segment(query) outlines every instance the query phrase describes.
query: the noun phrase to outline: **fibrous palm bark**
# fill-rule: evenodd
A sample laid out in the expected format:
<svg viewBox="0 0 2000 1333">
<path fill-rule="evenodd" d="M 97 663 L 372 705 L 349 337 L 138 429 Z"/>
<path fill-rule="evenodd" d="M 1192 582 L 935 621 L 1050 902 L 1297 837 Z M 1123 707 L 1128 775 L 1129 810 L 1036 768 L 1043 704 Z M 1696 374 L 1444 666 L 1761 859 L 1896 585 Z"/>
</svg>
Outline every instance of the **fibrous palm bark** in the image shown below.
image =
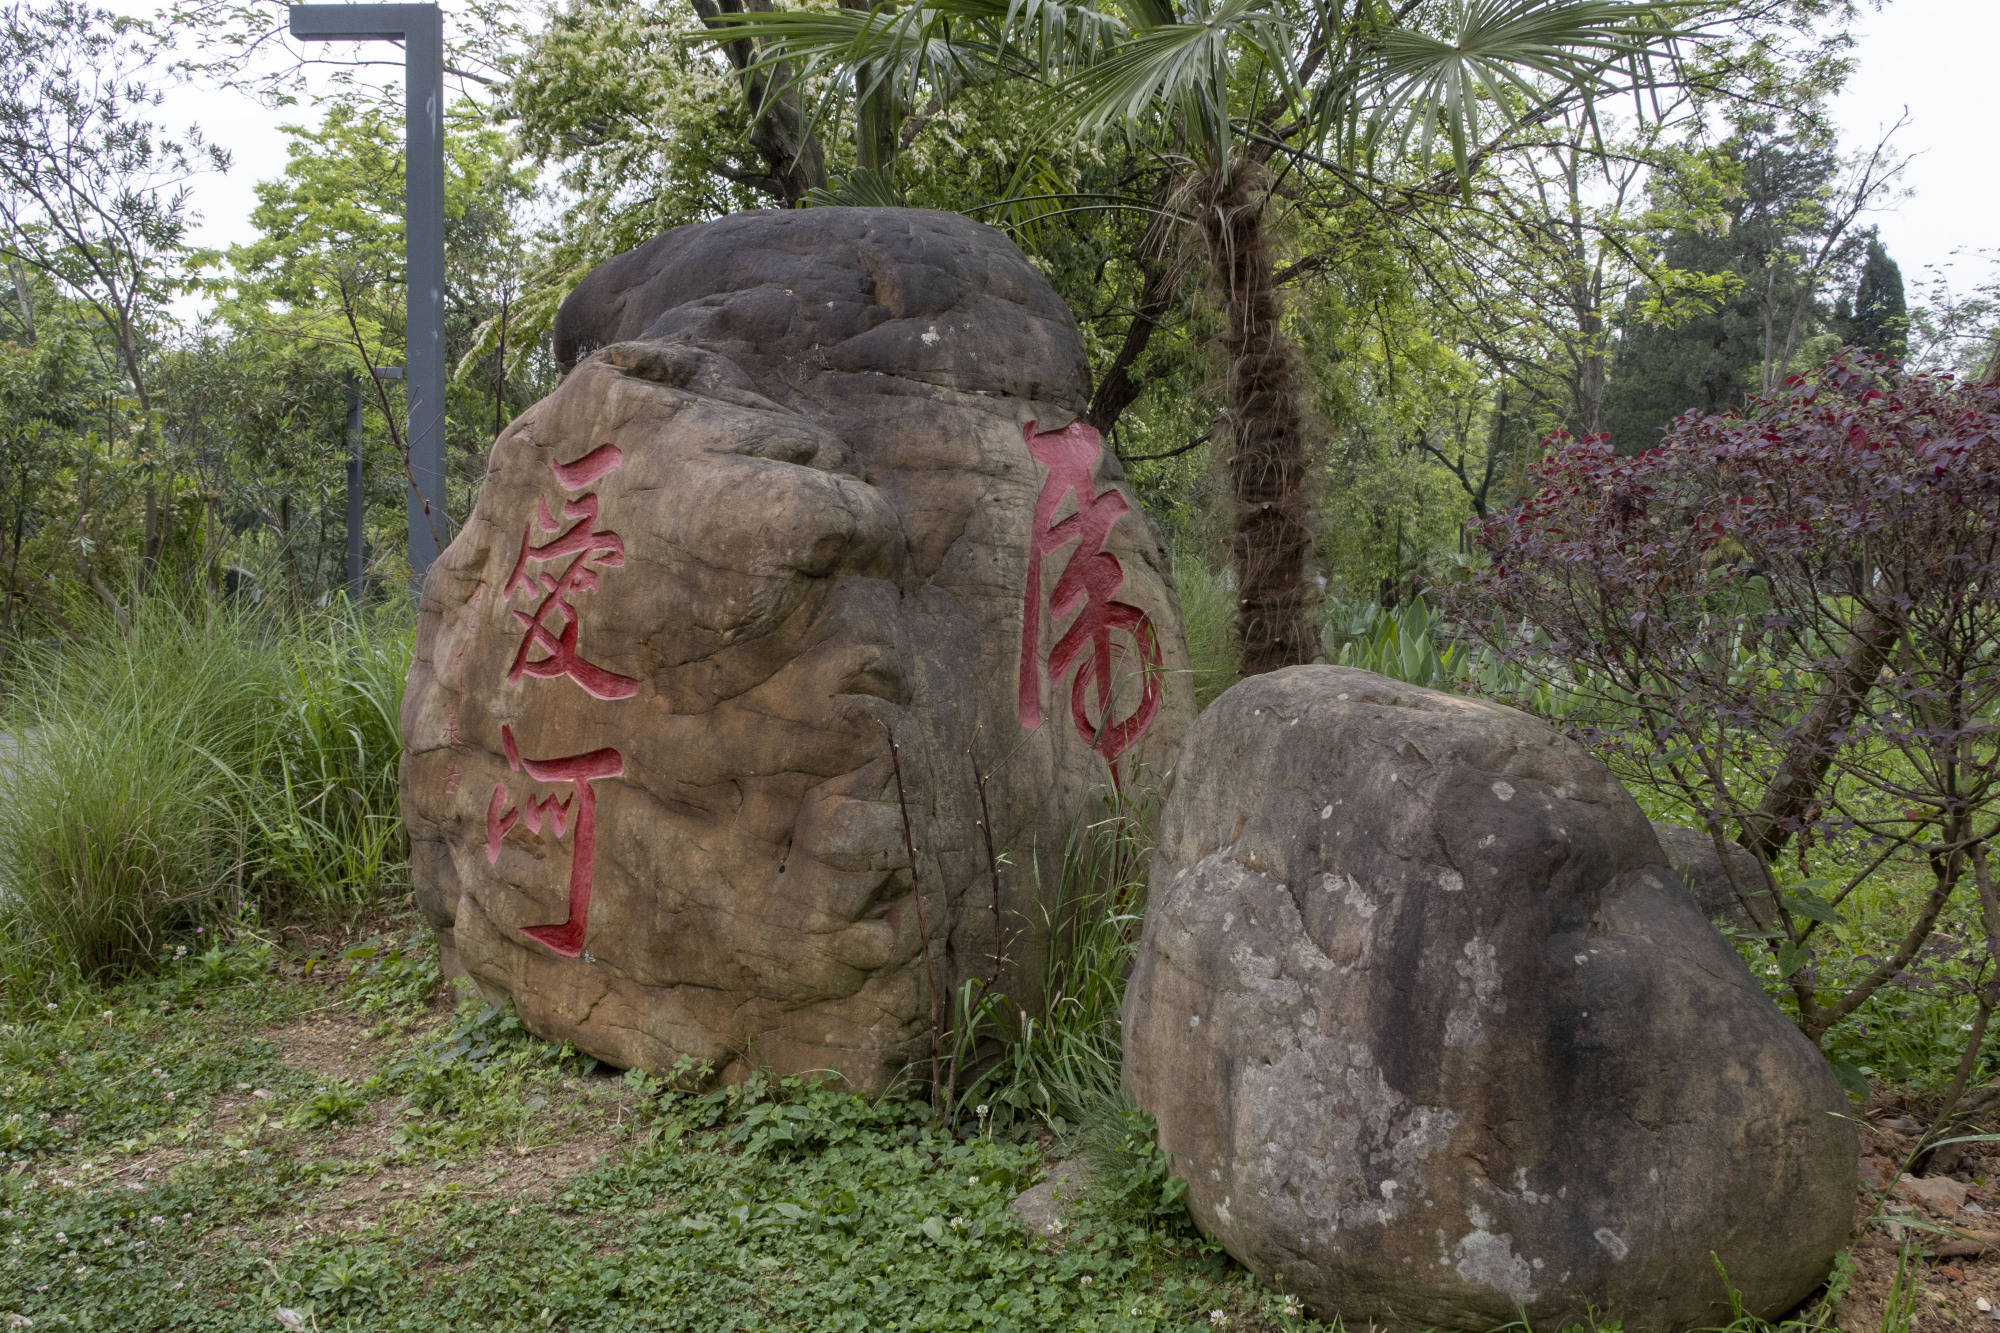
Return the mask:
<svg viewBox="0 0 2000 1333">
<path fill-rule="evenodd" d="M 1226 324 L 1221 343 L 1227 360 L 1230 448 L 1226 464 L 1233 496 L 1232 559 L 1238 578 L 1237 624 L 1246 676 L 1312 660 L 1316 646 L 1308 624 L 1308 564 L 1313 542 L 1305 495 L 1309 460 L 1307 426 L 1299 398 L 1297 354 L 1282 330 L 1262 172 L 1257 163 L 1239 156 L 1199 187 L 1196 215 L 1222 301 Z"/>
</svg>

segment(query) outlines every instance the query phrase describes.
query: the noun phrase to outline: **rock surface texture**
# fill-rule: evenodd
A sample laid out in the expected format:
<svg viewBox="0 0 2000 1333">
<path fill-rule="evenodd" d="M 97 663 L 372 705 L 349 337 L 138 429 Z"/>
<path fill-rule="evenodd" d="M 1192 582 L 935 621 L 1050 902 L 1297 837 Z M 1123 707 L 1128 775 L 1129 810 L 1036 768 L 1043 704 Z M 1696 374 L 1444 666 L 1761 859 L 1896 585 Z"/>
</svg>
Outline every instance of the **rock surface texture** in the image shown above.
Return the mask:
<svg viewBox="0 0 2000 1333">
<path fill-rule="evenodd" d="M 1672 877 L 1643 813 L 1606 770 L 1553 730 L 1519 712 L 1334 667 L 1296 667 L 1237 684 L 1201 715 L 1185 743 L 1151 873 L 1149 908 L 1124 1015 L 1127 1090 L 1152 1115 L 1199 1226 L 1261 1277 L 1352 1326 L 1489 1328 L 1526 1316 L 1546 1328 L 1593 1307 L 1634 1331 L 1728 1322 L 1716 1255 L 1752 1311 L 1771 1316 L 1797 1303 L 1824 1277 L 1851 1224 L 1858 1153 L 1844 1095 L 1821 1057 L 1781 1015 Z"/>
<path fill-rule="evenodd" d="M 404 714 L 403 795 L 418 897 L 456 966 L 515 1003 L 529 1028 L 621 1066 L 664 1067 L 687 1055 L 718 1072 L 836 1070 L 862 1089 L 880 1088 L 927 1048 L 934 991 L 992 973 L 1003 943 L 1002 985 L 1029 987 L 1041 961 L 1031 857 L 1051 861 L 1107 782 L 1170 762 L 1192 711 L 1178 606 L 1161 546 L 1093 431 L 1072 422 L 1087 398 L 1087 366 L 1071 314 L 1008 240 L 959 217 L 910 210 L 825 209 L 739 216 L 671 232 L 594 270 L 561 308 L 555 342 L 567 377 L 496 442 L 474 511 L 426 580 Z M 996 851 L 1007 858 L 996 916 L 980 828 L 973 765 L 986 772 Z M 887 736 L 896 736 L 917 853 L 914 893 Z"/>
<path fill-rule="evenodd" d="M 1664 822 L 1651 824 L 1669 863 L 1705 915 L 1714 921 L 1720 921 L 1750 932 L 1769 928 L 1772 914 L 1768 890 L 1763 889 L 1763 872 L 1755 856 L 1748 850 L 1733 843 L 1724 844 L 1730 870 L 1725 870 L 1723 861 L 1717 856 L 1711 835 L 1701 830 Z M 1748 906 L 1731 880 L 1732 871 L 1748 889 Z M 1768 919 L 1760 922 L 1753 913 Z"/>
</svg>

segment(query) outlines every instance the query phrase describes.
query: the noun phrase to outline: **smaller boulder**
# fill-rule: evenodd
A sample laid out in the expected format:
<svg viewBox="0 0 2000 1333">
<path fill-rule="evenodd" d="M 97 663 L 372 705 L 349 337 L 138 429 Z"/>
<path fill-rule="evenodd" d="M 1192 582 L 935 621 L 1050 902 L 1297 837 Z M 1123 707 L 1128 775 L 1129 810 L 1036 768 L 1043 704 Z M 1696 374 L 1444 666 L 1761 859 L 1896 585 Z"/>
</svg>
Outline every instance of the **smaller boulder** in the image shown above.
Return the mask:
<svg viewBox="0 0 2000 1333">
<path fill-rule="evenodd" d="M 1337 667 L 1296 667 L 1242 681 L 1209 707 L 1186 736 L 1151 868 L 1147 913 L 1124 1008 L 1125 1088 L 1150 1113 L 1197 1225 L 1262 1279 L 1301 1296 L 1318 1317 L 1390 1329 L 1562 1327 L 1592 1312 L 1634 1333 L 1720 1326 L 1739 1312 L 1777 1317 L 1811 1294 L 1850 1233 L 1859 1155 L 1847 1101 L 1824 1058 L 1780 1012 L 1673 876 L 1642 811 L 1611 774 L 1570 739 L 1521 712 Z"/>
<path fill-rule="evenodd" d="M 1090 1186 L 1093 1175 L 1080 1160 L 1058 1160 L 1049 1163 L 1041 1180 L 1010 1201 L 1009 1208 L 1027 1229 L 1045 1237 L 1054 1237 L 1065 1229 L 1076 1203 Z"/>
<path fill-rule="evenodd" d="M 1704 914 L 1711 919 L 1746 931 L 1761 932 L 1771 928 L 1770 900 L 1761 865 L 1750 851 L 1733 842 L 1725 842 L 1728 869 L 1717 855 L 1712 837 L 1705 831 L 1656 820 L 1651 824 L 1667 859 Z M 1732 879 L 1732 873 L 1748 893 L 1748 907 Z"/>
</svg>

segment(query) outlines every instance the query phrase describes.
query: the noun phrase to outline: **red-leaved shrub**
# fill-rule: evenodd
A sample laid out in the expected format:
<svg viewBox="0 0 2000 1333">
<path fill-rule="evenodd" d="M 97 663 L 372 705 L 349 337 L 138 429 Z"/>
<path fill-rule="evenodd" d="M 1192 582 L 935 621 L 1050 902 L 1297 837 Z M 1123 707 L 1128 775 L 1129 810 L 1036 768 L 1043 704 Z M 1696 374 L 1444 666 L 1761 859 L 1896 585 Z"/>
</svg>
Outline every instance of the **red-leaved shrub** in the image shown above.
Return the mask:
<svg viewBox="0 0 2000 1333">
<path fill-rule="evenodd" d="M 1917 966 L 1948 900 L 1967 882 L 1981 890 L 1982 949 L 2000 959 L 2000 912 L 1984 857 L 2000 820 L 2000 388 L 1905 372 L 1851 350 L 1729 416 L 1683 416 L 1654 450 L 1622 458 L 1601 441 L 1559 442 L 1532 474 L 1525 500 L 1473 529 L 1489 562 L 1449 595 L 1454 616 L 1533 679 L 1562 689 L 1576 706 L 1567 720 L 1620 774 L 1679 796 L 1716 838 L 1736 841 L 1757 855 L 1765 880 L 1736 887 L 1769 931 L 1768 946 L 1797 1003 L 1800 1026 L 1816 1040 L 1881 987 Z M 1898 942 L 1882 956 L 1835 966 L 1815 942 L 1877 865 L 1928 866 L 1929 889 L 1905 905 Z M 1969 1062 L 2000 989 L 1988 965 Z M 1832 882 L 1811 874 L 1833 846 L 1849 873 Z"/>
</svg>

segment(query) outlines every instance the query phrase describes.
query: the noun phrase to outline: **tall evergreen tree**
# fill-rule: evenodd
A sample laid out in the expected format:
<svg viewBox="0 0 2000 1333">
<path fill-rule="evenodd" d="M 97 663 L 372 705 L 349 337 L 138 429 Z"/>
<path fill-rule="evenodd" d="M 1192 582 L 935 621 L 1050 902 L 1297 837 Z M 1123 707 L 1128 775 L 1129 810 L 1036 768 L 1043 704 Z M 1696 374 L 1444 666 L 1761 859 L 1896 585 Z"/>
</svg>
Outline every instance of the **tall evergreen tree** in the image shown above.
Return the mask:
<svg viewBox="0 0 2000 1333">
<path fill-rule="evenodd" d="M 1910 323 L 1900 267 L 1888 255 L 1878 236 L 1870 235 L 1854 299 L 1852 326 L 1846 335 L 1852 344 L 1898 361 L 1906 359 Z"/>
<path fill-rule="evenodd" d="M 1713 176 L 1683 172 L 1684 179 L 1720 187 L 1720 205 L 1674 197 L 1656 198 L 1656 207 L 1675 224 L 1657 237 L 1652 282 L 1630 295 L 1618 322 L 1619 340 L 1606 381 L 1604 429 L 1622 450 L 1649 448 L 1672 419 L 1687 411 L 1720 412 L 1781 380 L 1806 342 L 1840 322 L 1824 292 L 1833 274 L 1855 266 L 1870 234 L 1851 227 L 1860 205 L 1889 176 L 1866 170 L 1847 188 L 1836 183 L 1842 164 L 1830 140 L 1784 134 L 1771 124 L 1751 124 L 1713 154 Z"/>
</svg>

